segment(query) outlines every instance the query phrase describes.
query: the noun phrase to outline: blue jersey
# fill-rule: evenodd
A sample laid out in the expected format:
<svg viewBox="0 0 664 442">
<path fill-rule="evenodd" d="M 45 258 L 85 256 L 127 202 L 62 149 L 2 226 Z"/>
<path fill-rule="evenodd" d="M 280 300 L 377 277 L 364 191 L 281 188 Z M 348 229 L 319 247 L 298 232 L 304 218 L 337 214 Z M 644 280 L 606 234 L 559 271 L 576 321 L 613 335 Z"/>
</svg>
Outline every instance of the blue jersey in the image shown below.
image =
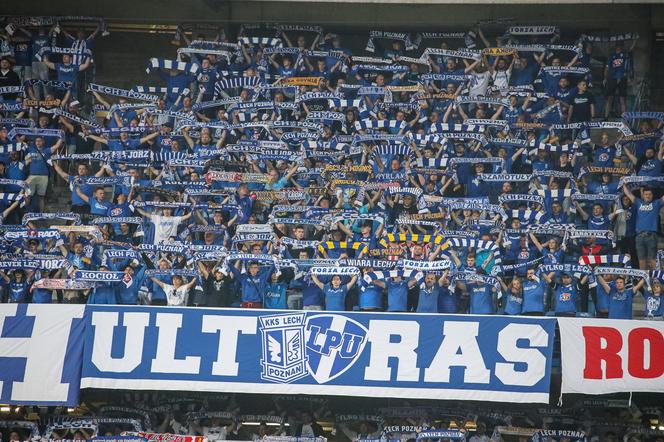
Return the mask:
<svg viewBox="0 0 664 442">
<path fill-rule="evenodd" d="M 519 315 L 522 313 L 523 299 L 522 297 L 513 294 L 509 290 L 506 300 L 505 310 L 505 314 L 512 315 Z"/>
<path fill-rule="evenodd" d="M 87 304 L 117 304 L 116 293 L 116 286 L 123 283 L 114 282 L 114 283 L 103 282 L 95 284 L 96 286 L 91 293 L 88 299 Z"/>
<path fill-rule="evenodd" d="M 323 306 L 324 298 L 324 294 L 320 288 L 312 281 L 310 277 L 308 277 L 302 282 L 303 306 Z"/>
<path fill-rule="evenodd" d="M 259 270 L 255 276 L 252 276 L 248 273 L 242 273 L 233 266 L 230 266 L 230 268 L 241 287 L 241 302 L 249 302 L 262 303 L 264 296 L 267 291 L 268 280 L 272 273 L 273 269 L 270 267 L 265 267 Z"/>
<path fill-rule="evenodd" d="M 9 302 L 12 303 L 26 303 L 28 299 L 28 294 L 29 284 L 25 281 L 19 282 L 15 281 L 11 281 L 7 286 Z"/>
<path fill-rule="evenodd" d="M 629 60 L 629 55 L 623 52 L 617 53 L 613 52 L 607 61 L 608 73 L 609 78 L 617 81 L 621 79 L 627 75 L 627 72 Z"/>
<path fill-rule="evenodd" d="M 522 313 L 533 313 L 537 312 L 542 313 L 544 312 L 544 304 L 545 284 L 543 278 L 538 281 L 527 280 L 523 282 L 523 306 Z"/>
<path fill-rule="evenodd" d="M 636 233 L 649 232 L 657 232 L 659 222 L 659 212 L 663 202 L 659 199 L 648 202 L 650 203 L 645 203 L 642 199 L 636 198 L 634 205 L 636 209 Z"/>
<path fill-rule="evenodd" d="M 32 290 L 32 303 L 52 303 L 52 291 L 48 289 L 37 288 Z"/>
<path fill-rule="evenodd" d="M 271 283 L 267 285 L 267 291 L 266 291 L 263 304 L 264 308 L 273 309 L 287 309 L 286 296 L 287 283 L 281 282 L 277 283 Z"/>
<path fill-rule="evenodd" d="M 342 284 L 338 288 L 334 288 L 331 284 L 325 284 L 323 291 L 325 294 L 325 310 L 332 311 L 345 311 L 345 299 L 348 292 L 346 285 Z"/>
<path fill-rule="evenodd" d="M 644 313 L 645 317 L 659 317 L 661 318 L 664 314 L 664 303 L 661 296 L 662 295 L 656 296 L 650 291 L 646 291 L 645 296 L 645 303 L 646 307 Z"/>
<path fill-rule="evenodd" d="M 609 304 L 610 296 L 608 292 L 606 292 L 601 284 L 597 284 L 596 289 L 596 302 L 595 309 L 599 312 L 606 313 L 609 309 Z"/>
<path fill-rule="evenodd" d="M 366 287 L 364 291 L 360 293 L 359 298 L 359 305 L 360 309 L 382 309 L 383 305 L 382 300 L 382 290 L 378 287 L 373 284 L 371 284 Z"/>
<path fill-rule="evenodd" d="M 45 176 L 49 176 L 49 168 L 47 161 L 51 155 L 51 148 L 47 147 L 43 147 L 41 150 L 33 145 L 27 149 L 26 154 L 26 159 L 30 157 L 29 171 L 29 175 L 33 176 L 34 175 Z"/>
<path fill-rule="evenodd" d="M 138 271 L 134 270 L 134 274 L 129 281 L 122 281 L 116 285 L 116 301 L 118 304 L 129 305 L 133 305 L 137 304 L 138 294 L 140 288 L 142 284 L 145 271 L 145 267 L 141 267 Z"/>
<path fill-rule="evenodd" d="M 495 314 L 495 308 L 493 300 L 492 287 L 486 284 L 479 284 L 474 283 L 466 285 L 470 296 L 470 314 Z"/>
<path fill-rule="evenodd" d="M 79 70 L 79 66 L 75 64 L 71 63 L 67 64 L 59 63 L 55 63 L 55 69 L 57 73 L 57 77 L 58 81 L 67 82 L 71 82 L 74 86 L 77 81 L 77 74 Z"/>
<path fill-rule="evenodd" d="M 622 292 L 618 292 L 614 284 L 612 284 L 611 288 L 609 304 L 609 319 L 632 319 L 632 312 L 633 290 L 625 288 Z"/>
<path fill-rule="evenodd" d="M 457 312 L 458 308 L 458 294 L 453 290 L 449 290 L 449 287 L 440 287 L 440 292 L 438 298 L 438 312 L 452 314 Z"/>
<path fill-rule="evenodd" d="M 436 283 L 431 288 L 427 287 L 425 283 L 422 283 L 420 287 L 417 307 L 416 311 L 419 313 L 438 313 L 438 300 L 440 293 L 439 287 Z"/>
<path fill-rule="evenodd" d="M 111 202 L 105 201 L 100 201 L 93 197 L 88 199 L 88 205 L 90 206 L 90 210 L 91 214 L 95 215 L 99 215 L 106 216 L 109 210 L 112 206 Z"/>
<path fill-rule="evenodd" d="M 392 280 L 386 281 L 387 293 L 388 311 L 405 312 L 407 308 L 408 286 L 406 281 L 402 281 L 396 282 Z"/>
<path fill-rule="evenodd" d="M 561 285 L 555 289 L 555 313 L 576 313 L 576 303 L 578 296 L 578 292 L 577 287 L 573 284 L 568 285 Z"/>
</svg>

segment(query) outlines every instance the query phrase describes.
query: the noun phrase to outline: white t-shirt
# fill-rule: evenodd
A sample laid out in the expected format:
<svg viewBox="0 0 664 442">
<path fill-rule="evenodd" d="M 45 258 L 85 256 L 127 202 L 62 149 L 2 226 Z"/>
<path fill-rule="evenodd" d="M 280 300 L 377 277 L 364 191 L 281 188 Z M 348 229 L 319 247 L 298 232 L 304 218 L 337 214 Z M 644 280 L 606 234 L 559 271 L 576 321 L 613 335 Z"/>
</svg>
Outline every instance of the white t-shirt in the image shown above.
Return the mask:
<svg viewBox="0 0 664 442">
<path fill-rule="evenodd" d="M 491 75 L 489 71 L 485 71 L 480 73 L 472 73 L 469 84 L 470 90 L 469 95 L 473 97 L 480 96 L 485 96 L 491 79 Z"/>
<path fill-rule="evenodd" d="M 493 72 L 493 81 L 494 87 L 501 89 L 507 89 L 509 86 L 509 82 L 511 74 L 507 71 L 497 71 L 499 70 Z"/>
<path fill-rule="evenodd" d="M 207 437 L 208 441 L 225 440 L 227 439 L 227 427 L 213 426 L 215 427 L 203 427 L 203 435 Z M 170 297 L 169 299 L 169 306 L 170 304 Z M 184 287 L 179 287 L 182 288 Z"/>
<path fill-rule="evenodd" d="M 186 306 L 188 297 L 189 289 L 185 284 L 176 289 L 173 285 L 165 284 L 163 289 L 167 297 L 167 301 L 169 306 Z M 209 427 L 211 431 L 222 427 Z"/>
<path fill-rule="evenodd" d="M 154 244 L 158 244 L 164 241 L 168 241 L 170 237 L 175 237 L 177 234 L 177 230 L 179 225 L 182 220 L 183 216 L 173 216 L 151 215 L 150 219 L 154 225 Z"/>
</svg>

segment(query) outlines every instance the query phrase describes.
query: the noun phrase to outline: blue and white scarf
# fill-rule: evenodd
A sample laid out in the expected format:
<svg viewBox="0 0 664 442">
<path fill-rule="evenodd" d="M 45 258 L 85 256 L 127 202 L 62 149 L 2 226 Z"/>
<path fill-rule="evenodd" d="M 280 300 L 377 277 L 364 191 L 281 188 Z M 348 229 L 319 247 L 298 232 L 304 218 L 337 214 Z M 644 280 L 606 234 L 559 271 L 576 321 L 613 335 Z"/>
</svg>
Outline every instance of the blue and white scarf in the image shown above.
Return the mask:
<svg viewBox="0 0 664 442">
<path fill-rule="evenodd" d="M 193 63 L 187 63 L 176 60 L 163 59 L 155 58 L 150 58 L 146 71 L 148 74 L 157 69 L 175 70 L 187 73 L 194 75 L 198 74 L 200 70 L 200 65 Z"/>
<path fill-rule="evenodd" d="M 134 91 L 106 86 L 92 83 L 88 85 L 88 91 L 93 91 L 101 94 L 114 96 L 133 99 L 142 100 L 153 102 L 158 101 L 159 97 L 155 95 L 140 93 Z"/>
</svg>

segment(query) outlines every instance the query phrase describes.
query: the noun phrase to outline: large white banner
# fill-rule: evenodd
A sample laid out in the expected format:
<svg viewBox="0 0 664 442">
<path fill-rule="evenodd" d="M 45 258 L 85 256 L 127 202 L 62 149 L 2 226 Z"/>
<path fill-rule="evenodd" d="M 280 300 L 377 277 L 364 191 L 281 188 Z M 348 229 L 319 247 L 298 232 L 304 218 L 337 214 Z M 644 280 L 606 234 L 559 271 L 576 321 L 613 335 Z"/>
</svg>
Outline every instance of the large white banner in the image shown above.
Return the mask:
<svg viewBox="0 0 664 442">
<path fill-rule="evenodd" d="M 664 323 L 647 321 L 615 320 L 571 318 L 558 318 L 561 337 L 562 371 L 562 393 L 603 394 L 617 392 L 664 392 Z"/>
</svg>

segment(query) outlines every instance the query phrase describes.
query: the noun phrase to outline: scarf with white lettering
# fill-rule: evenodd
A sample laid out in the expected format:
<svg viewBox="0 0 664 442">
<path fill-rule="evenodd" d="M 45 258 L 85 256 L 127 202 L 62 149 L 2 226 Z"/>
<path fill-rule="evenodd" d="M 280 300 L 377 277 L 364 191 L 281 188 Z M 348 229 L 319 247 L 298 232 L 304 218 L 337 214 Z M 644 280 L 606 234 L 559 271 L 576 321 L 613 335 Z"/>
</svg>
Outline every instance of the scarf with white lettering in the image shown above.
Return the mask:
<svg viewBox="0 0 664 442">
<path fill-rule="evenodd" d="M 461 58 L 475 60 L 479 60 L 481 57 L 481 52 L 469 49 L 462 49 L 456 50 L 437 48 L 426 48 L 422 56 L 424 58 L 430 56 L 437 56 L 457 58 Z"/>
<path fill-rule="evenodd" d="M 101 94 L 114 96 L 132 99 L 142 100 L 152 102 L 158 101 L 159 97 L 155 95 L 140 93 L 134 91 L 106 86 L 92 83 L 88 85 L 88 91 L 93 91 Z"/>
<path fill-rule="evenodd" d="M 366 45 L 365 50 L 374 54 L 375 50 L 375 40 L 383 39 L 392 40 L 396 40 L 404 42 L 404 49 L 407 51 L 413 50 L 417 48 L 417 44 L 411 40 L 409 33 L 405 32 L 401 32 L 379 31 L 374 30 L 369 32 L 369 38 Z"/>
<path fill-rule="evenodd" d="M 313 275 L 325 275 L 327 276 L 332 275 L 351 276 L 360 275 L 360 270 L 356 267 L 338 267 L 334 266 L 324 267 L 320 267 L 316 266 L 309 269 L 309 273 Z"/>
<path fill-rule="evenodd" d="M 555 35 L 560 33 L 560 29 L 556 26 L 512 26 L 506 30 L 505 35 L 510 36 L 540 36 Z"/>
<path fill-rule="evenodd" d="M 0 269 L 4 270 L 21 269 L 31 269 L 50 270 L 59 269 L 63 267 L 66 260 L 64 258 L 40 256 L 32 256 L 28 257 L 21 255 L 12 255 L 4 255 L 0 256 Z"/>
<path fill-rule="evenodd" d="M 479 174 L 478 177 L 480 180 L 488 182 L 529 182 L 533 178 L 531 174 Z"/>
<path fill-rule="evenodd" d="M 64 138 L 64 131 L 57 129 L 50 129 L 28 128 L 20 128 L 16 127 L 11 129 L 9 133 L 7 134 L 8 138 L 12 140 L 21 135 L 31 137 L 43 137 Z"/>
<path fill-rule="evenodd" d="M 628 40 L 636 40 L 639 38 L 639 34 L 636 32 L 631 32 L 627 33 L 623 33 L 604 36 L 600 36 L 582 35 L 581 39 L 585 41 L 592 42 L 600 43 L 615 42 L 620 42 Z"/>
</svg>

